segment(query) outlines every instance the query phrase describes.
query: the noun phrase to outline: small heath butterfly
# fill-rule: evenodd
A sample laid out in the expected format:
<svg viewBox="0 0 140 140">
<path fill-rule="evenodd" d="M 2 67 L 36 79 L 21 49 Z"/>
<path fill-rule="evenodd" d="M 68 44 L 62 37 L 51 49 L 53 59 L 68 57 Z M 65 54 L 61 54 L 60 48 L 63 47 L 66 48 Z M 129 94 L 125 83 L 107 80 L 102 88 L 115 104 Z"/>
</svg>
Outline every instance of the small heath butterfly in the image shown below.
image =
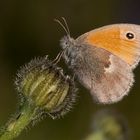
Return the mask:
<svg viewBox="0 0 140 140">
<path fill-rule="evenodd" d="M 126 95 L 127 95 L 134 82 L 134 78 L 133 71 L 137 65 L 140 59 L 140 25 L 130 24 L 117 24 L 109 25 L 87 32 L 75 39 L 71 38 L 67 24 L 64 18 L 63 18 L 65 25 L 64 25 L 59 21 L 57 20 L 63 27 L 68 34 L 61 39 L 61 46 L 63 50 L 63 56 L 68 66 L 72 70 L 79 80 L 82 85 L 88 89 L 95 100 L 99 103 L 105 104 L 109 104 L 114 103 L 119 101 Z"/>
</svg>

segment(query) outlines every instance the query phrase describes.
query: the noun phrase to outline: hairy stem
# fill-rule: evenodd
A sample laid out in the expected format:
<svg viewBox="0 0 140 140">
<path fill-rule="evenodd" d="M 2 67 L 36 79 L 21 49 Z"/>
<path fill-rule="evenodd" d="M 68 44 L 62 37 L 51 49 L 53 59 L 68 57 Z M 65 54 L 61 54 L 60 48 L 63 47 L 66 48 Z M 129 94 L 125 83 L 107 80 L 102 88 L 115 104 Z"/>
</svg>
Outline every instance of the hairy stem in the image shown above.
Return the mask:
<svg viewBox="0 0 140 140">
<path fill-rule="evenodd" d="M 17 137 L 22 131 L 23 130 L 25 129 L 35 116 L 36 114 L 35 107 L 32 106 L 27 103 L 25 104 L 24 104 L 20 111 L 11 119 L 7 122 L 5 126 L 1 129 L 0 136 L 0 140 L 11 140 Z"/>
</svg>

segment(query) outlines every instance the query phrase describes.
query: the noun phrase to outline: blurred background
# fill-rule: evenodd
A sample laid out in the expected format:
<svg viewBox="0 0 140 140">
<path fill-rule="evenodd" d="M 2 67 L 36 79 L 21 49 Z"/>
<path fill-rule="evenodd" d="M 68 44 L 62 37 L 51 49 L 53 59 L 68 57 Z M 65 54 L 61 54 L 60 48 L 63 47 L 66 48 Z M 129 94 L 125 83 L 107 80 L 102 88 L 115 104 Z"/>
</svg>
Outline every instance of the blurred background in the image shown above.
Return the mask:
<svg viewBox="0 0 140 140">
<path fill-rule="evenodd" d="M 105 1 L 101 0 L 53 0 L 2 0 L 0 2 L 0 125 L 3 125 L 16 110 L 17 100 L 17 95 L 14 88 L 13 83 L 15 75 L 20 66 L 29 61 L 36 56 L 45 56 L 47 53 L 52 60 L 57 55 L 60 50 L 59 41 L 61 37 L 65 35 L 64 31 L 58 24 L 53 21 L 56 18 L 65 17 L 68 23 L 72 36 L 75 38 L 84 33 L 98 27 L 109 24 L 116 23 L 124 23 L 126 22 L 140 24 L 140 0 L 109 0 Z M 110 108 L 114 110 L 118 110 L 126 119 L 132 131 L 132 139 L 136 140 L 140 139 L 140 135 L 139 131 L 140 127 L 140 109 L 139 111 L 140 102 L 140 65 L 134 70 L 136 82 L 129 95 L 120 102 L 116 104 L 104 106 L 102 105 L 98 105 L 93 102 L 89 93 L 86 89 L 79 85 L 79 97 L 77 102 L 72 111 L 63 118 L 58 120 L 53 120 L 48 117 L 36 125 L 31 129 L 24 131 L 18 139 L 21 140 L 32 140 L 30 139 L 39 140 L 82 140 L 89 132 L 92 119 L 96 111 L 105 108 Z"/>
</svg>

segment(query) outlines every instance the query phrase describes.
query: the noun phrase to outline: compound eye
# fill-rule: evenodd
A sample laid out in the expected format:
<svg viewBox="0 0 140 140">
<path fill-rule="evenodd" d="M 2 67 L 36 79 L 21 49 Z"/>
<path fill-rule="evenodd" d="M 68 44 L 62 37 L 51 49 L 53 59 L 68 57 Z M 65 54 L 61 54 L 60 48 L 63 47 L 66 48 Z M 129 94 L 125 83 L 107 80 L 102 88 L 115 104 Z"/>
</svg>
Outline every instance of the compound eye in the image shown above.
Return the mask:
<svg viewBox="0 0 140 140">
<path fill-rule="evenodd" d="M 65 42 L 66 47 L 68 44 L 68 42 Z"/>
<path fill-rule="evenodd" d="M 127 32 L 126 34 L 126 38 L 130 40 L 134 39 L 135 37 L 134 33 L 130 32 Z"/>
</svg>

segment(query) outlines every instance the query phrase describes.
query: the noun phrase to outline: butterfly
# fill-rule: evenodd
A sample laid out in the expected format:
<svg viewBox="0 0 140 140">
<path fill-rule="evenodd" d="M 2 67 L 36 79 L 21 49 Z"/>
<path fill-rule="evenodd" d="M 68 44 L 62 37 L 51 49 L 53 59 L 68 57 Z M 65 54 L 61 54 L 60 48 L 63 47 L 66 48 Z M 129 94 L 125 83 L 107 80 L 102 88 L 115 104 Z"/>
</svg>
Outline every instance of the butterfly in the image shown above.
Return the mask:
<svg viewBox="0 0 140 140">
<path fill-rule="evenodd" d="M 130 24 L 119 24 L 107 25 L 90 31 L 82 35 L 75 39 L 70 36 L 70 32 L 65 19 L 63 18 L 65 25 L 64 25 L 58 20 L 57 20 L 65 30 L 67 34 L 60 40 L 60 45 L 63 51 L 63 57 L 65 61 L 68 66 L 74 73 L 82 85 L 88 89 L 96 102 L 103 104 L 109 104 L 117 102 L 121 100 L 124 96 L 128 94 L 134 82 L 134 76 L 133 71 L 137 65 L 140 59 L 140 25 Z"/>
</svg>

